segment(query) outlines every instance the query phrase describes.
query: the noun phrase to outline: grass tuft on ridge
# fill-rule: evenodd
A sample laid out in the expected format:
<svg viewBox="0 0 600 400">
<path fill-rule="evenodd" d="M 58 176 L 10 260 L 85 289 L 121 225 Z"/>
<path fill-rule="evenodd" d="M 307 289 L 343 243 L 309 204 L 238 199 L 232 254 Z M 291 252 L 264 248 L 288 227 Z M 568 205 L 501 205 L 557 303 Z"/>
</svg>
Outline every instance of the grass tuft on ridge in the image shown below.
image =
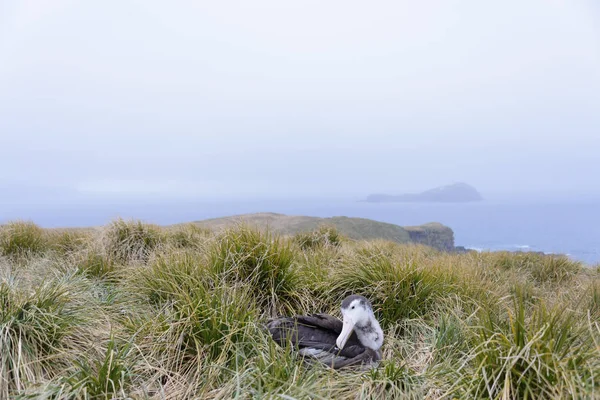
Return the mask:
<svg viewBox="0 0 600 400">
<path fill-rule="evenodd" d="M 490 256 L 494 259 L 494 266 L 506 270 L 514 270 L 522 273 L 527 274 L 539 284 L 547 283 L 558 284 L 565 283 L 582 270 L 582 266 L 580 262 L 574 261 L 565 256 L 560 255 L 543 255 L 536 253 L 527 252 L 519 253 L 499 252 Z"/>
<path fill-rule="evenodd" d="M 342 237 L 336 227 L 324 225 L 310 232 L 301 232 L 294 235 L 293 239 L 303 250 L 314 249 L 329 246 L 339 246 L 342 242 Z"/>
<path fill-rule="evenodd" d="M 144 261 L 148 259 L 153 250 L 155 250 L 163 240 L 163 233 L 158 226 L 143 223 L 140 221 L 127 221 L 120 219 L 114 221 L 105 228 L 103 239 L 104 248 L 108 258 L 120 263 L 126 263 L 134 261 Z"/>
<path fill-rule="evenodd" d="M 20 258 L 32 255 L 39 255 L 46 251 L 48 247 L 47 241 L 44 230 L 32 222 L 18 221 L 14 221 L 5 225 L 0 228 L 0 254 L 13 258 Z"/>
<path fill-rule="evenodd" d="M 352 293 L 361 293 L 370 299 L 379 311 L 383 324 L 393 324 L 408 318 L 427 317 L 441 305 L 444 300 L 463 295 L 466 300 L 471 301 L 470 296 L 480 290 L 470 290 L 466 281 L 462 280 L 460 274 L 443 263 L 432 266 L 418 249 L 410 249 L 406 252 L 397 252 L 396 248 L 384 242 L 366 245 L 358 248 L 345 257 L 344 263 L 333 272 L 333 281 L 332 290 L 338 294 L 337 299 Z"/>
<path fill-rule="evenodd" d="M 213 246 L 209 251 L 209 266 L 214 273 L 222 277 L 228 282 L 247 285 L 258 303 L 264 306 L 275 303 L 279 300 L 286 306 L 291 306 L 299 279 L 295 267 L 296 253 L 293 247 L 284 239 L 243 226 L 225 231 L 219 236 Z"/>
</svg>

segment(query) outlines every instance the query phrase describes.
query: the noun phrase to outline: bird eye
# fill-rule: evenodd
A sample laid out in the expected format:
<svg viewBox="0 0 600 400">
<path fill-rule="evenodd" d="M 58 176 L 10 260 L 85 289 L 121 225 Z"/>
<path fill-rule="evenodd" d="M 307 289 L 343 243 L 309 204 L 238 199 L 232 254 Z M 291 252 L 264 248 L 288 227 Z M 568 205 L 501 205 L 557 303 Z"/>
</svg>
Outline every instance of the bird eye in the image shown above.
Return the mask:
<svg viewBox="0 0 600 400">
<path fill-rule="evenodd" d="M 355 309 L 355 306 L 352 306 L 351 309 Z"/>
</svg>

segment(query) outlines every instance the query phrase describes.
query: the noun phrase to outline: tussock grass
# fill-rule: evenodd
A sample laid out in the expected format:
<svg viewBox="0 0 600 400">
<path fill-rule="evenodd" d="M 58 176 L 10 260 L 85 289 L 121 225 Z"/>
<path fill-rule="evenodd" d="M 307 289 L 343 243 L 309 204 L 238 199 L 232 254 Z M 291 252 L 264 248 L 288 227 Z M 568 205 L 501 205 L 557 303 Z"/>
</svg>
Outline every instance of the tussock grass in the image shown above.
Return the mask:
<svg viewBox="0 0 600 400">
<path fill-rule="evenodd" d="M 595 280 L 591 282 L 587 291 L 587 295 L 589 296 L 589 300 L 587 302 L 587 307 L 592 315 L 600 320 L 600 280 Z"/>
<path fill-rule="evenodd" d="M 7 398 L 11 392 L 24 389 L 28 383 L 37 382 L 44 377 L 58 372 L 57 368 L 65 358 L 61 354 L 67 346 L 66 339 L 86 322 L 85 312 L 87 308 L 81 304 L 79 296 L 84 289 L 83 282 L 76 277 L 69 275 L 50 280 L 35 288 L 32 292 L 21 290 L 19 279 L 11 275 L 2 277 L 0 284 L 0 397 Z"/>
<path fill-rule="evenodd" d="M 332 289 L 338 293 L 337 297 L 341 298 L 351 293 L 361 293 L 370 298 L 378 310 L 384 324 L 394 324 L 406 318 L 430 317 L 445 300 L 462 296 L 465 302 L 471 302 L 471 295 L 485 296 L 476 286 L 469 287 L 470 279 L 454 269 L 440 256 L 440 262 L 432 264 L 427 250 L 421 253 L 421 246 L 409 246 L 400 250 L 389 243 L 379 243 L 375 242 L 358 248 L 350 253 L 339 268 L 333 273 L 333 283 Z"/>
<path fill-rule="evenodd" d="M 132 375 L 131 356 L 133 352 L 131 343 L 122 343 L 110 334 L 106 342 L 106 346 L 99 355 L 83 353 L 76 356 L 71 362 L 70 366 L 65 367 L 64 374 L 51 381 L 39 386 L 30 388 L 16 397 L 22 399 L 54 398 L 59 399 L 100 399 L 127 398 L 126 390 L 131 383 Z"/>
<path fill-rule="evenodd" d="M 193 224 L 186 224 L 177 227 L 168 232 L 167 239 L 168 243 L 174 247 L 179 248 L 201 249 L 209 240 L 213 234 L 209 229 Z"/>
<path fill-rule="evenodd" d="M 87 276 L 90 277 L 106 278 L 111 276 L 115 272 L 116 266 L 115 261 L 101 251 L 95 248 L 88 248 L 77 254 L 75 263 L 78 271 Z"/>
<path fill-rule="evenodd" d="M 311 232 L 305 232 L 297 233 L 293 238 L 296 243 L 304 250 L 317 248 L 325 246 L 339 246 L 342 241 L 342 236 L 334 226 L 324 225 Z"/>
<path fill-rule="evenodd" d="M 595 398 L 600 395 L 600 289 L 597 272 L 565 258 L 535 254 L 489 253 L 447 254 L 421 245 L 402 245 L 380 240 L 368 242 L 343 240 L 327 229 L 288 238 L 274 236 L 241 226 L 214 234 L 189 224 L 166 229 L 133 221 L 117 220 L 98 232 L 47 232 L 32 225 L 19 225 L 13 240 L 15 250 L 0 255 L 0 398 L 54 398 L 87 399 L 128 398 L 161 399 L 199 398 L 204 399 L 256 398 L 312 399 Z M 284 314 L 326 312 L 339 316 L 340 299 L 352 292 L 370 297 L 385 334 L 382 364 L 371 371 L 333 371 L 321 366 L 304 364 L 292 349 L 279 347 L 270 338 L 263 325 L 269 317 Z M 29 238 L 42 238 L 38 248 Z"/>
<path fill-rule="evenodd" d="M 51 249 L 57 252 L 59 256 L 66 257 L 80 251 L 84 250 L 90 243 L 93 240 L 92 233 L 83 231 L 63 230 L 56 230 L 48 232 L 47 236 L 48 244 Z"/>
<path fill-rule="evenodd" d="M 541 303 L 533 307 L 528 306 L 521 293 L 517 291 L 512 300 L 512 306 L 506 310 L 506 314 L 494 314 L 486 311 L 481 318 L 481 325 L 473 338 L 472 363 L 462 371 L 459 388 L 464 391 L 463 396 L 475 398 L 578 398 L 597 390 L 598 351 L 585 324 L 577 319 L 574 313 L 563 308 L 548 309 Z"/>
<path fill-rule="evenodd" d="M 138 269 L 132 279 L 133 289 L 136 293 L 141 294 L 153 304 L 158 305 L 163 305 L 167 302 L 173 301 L 176 296 L 181 293 L 185 294 L 190 292 L 199 285 L 209 284 L 207 280 L 214 277 L 207 266 L 206 259 L 197 253 L 189 251 L 178 251 L 157 255 L 146 267 Z"/>
<path fill-rule="evenodd" d="M 582 269 L 581 263 L 571 260 L 565 256 L 545 255 L 541 255 L 537 253 L 521 253 L 513 254 L 506 252 L 502 252 L 492 256 L 495 260 L 494 265 L 498 268 L 509 270 L 515 270 L 519 272 L 528 274 L 539 283 L 566 283 Z"/>
<path fill-rule="evenodd" d="M 149 224 L 145 224 L 140 221 L 127 221 L 120 219 L 114 221 L 106 227 L 102 239 L 104 250 L 109 259 L 114 260 L 119 263 L 126 263 L 134 261 L 142 261 L 147 260 L 150 255 L 159 245 L 164 240 L 163 233 L 159 227 Z"/>
<path fill-rule="evenodd" d="M 47 250 L 48 244 L 43 230 L 32 222 L 18 221 L 7 223 L 0 228 L 0 254 L 8 257 L 15 258 L 38 255 Z"/>
<path fill-rule="evenodd" d="M 426 380 L 423 375 L 415 371 L 408 367 L 404 363 L 386 362 L 379 369 L 370 371 L 368 375 L 368 381 L 363 384 L 358 392 L 358 398 L 370 398 L 382 399 L 389 398 L 412 399 L 421 399 L 426 397 L 430 389 L 426 384 Z"/>
<path fill-rule="evenodd" d="M 239 284 L 230 284 L 222 277 L 209 270 L 201 257 L 189 252 L 159 255 L 150 266 L 139 270 L 138 275 L 133 278 L 131 284 L 135 291 L 153 306 L 154 312 L 162 316 L 158 336 L 177 337 L 179 351 L 192 357 L 202 356 L 212 359 L 219 358 L 224 351 L 231 351 L 230 345 L 239 342 L 243 335 L 243 328 L 248 324 L 255 321 L 258 315 L 254 306 L 256 300 L 251 294 L 251 287 Z"/>
<path fill-rule="evenodd" d="M 89 398 L 101 398 L 126 397 L 125 390 L 130 382 L 131 378 L 131 368 L 129 365 L 129 357 L 131 353 L 131 343 L 120 343 L 112 335 L 107 342 L 106 349 L 100 358 L 95 360 L 89 360 L 88 357 L 80 356 L 74 360 L 74 366 L 72 374 L 62 379 L 63 387 L 67 389 L 70 397 Z"/>
<path fill-rule="evenodd" d="M 240 287 L 220 286 L 210 289 L 204 286 L 198 286 L 195 291 L 175 302 L 171 314 L 173 321 L 169 329 L 175 329 L 180 335 L 181 345 L 185 352 L 195 355 L 201 354 L 211 360 L 222 358 L 226 359 L 234 354 L 235 344 L 244 341 L 245 326 L 256 321 L 257 314 L 255 309 L 252 305 L 252 298 L 248 291 Z"/>
<path fill-rule="evenodd" d="M 291 245 L 283 239 L 266 234 L 248 227 L 242 226 L 228 230 L 218 237 L 214 245 L 209 251 L 209 265 L 212 271 L 233 284 L 243 284 L 251 288 L 253 296 L 262 306 L 275 305 L 282 305 L 286 307 L 291 307 L 298 280 L 298 274 L 294 267 L 296 255 Z"/>
</svg>

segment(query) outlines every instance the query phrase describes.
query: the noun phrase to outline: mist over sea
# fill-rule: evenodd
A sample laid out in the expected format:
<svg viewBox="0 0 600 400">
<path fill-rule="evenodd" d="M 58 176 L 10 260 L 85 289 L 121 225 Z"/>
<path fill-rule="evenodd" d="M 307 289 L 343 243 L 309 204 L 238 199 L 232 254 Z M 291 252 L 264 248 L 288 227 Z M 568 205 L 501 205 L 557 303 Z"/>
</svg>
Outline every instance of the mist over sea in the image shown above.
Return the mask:
<svg viewBox="0 0 600 400">
<path fill-rule="evenodd" d="M 490 202 L 455 204 L 395 203 L 369 203 L 352 200 L 328 199 L 289 200 L 189 201 L 183 202 L 104 202 L 66 205 L 62 204 L 46 205 L 1 205 L 0 210 L 0 223 L 16 219 L 31 220 L 44 227 L 62 227 L 102 225 L 117 217 L 134 218 L 163 225 L 245 213 L 267 212 L 324 217 L 338 216 L 361 217 L 401 225 L 415 225 L 431 222 L 440 222 L 452 228 L 455 234 L 455 244 L 478 250 L 527 250 L 566 254 L 575 259 L 591 264 L 600 263 L 600 201 L 570 202 Z"/>
</svg>

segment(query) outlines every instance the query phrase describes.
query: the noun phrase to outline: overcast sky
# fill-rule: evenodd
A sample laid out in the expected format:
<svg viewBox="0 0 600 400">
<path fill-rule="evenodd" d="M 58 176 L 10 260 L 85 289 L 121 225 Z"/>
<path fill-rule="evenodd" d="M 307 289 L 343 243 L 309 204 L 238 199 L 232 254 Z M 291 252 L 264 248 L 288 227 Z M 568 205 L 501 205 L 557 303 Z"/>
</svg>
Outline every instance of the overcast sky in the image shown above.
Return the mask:
<svg viewBox="0 0 600 400">
<path fill-rule="evenodd" d="M 7 196 L 38 189 L 93 195 L 194 197 L 239 196 L 352 195 L 420 190 L 457 181 L 469 182 L 485 193 L 600 193 L 600 7 L 596 0 L 410 1 L 297 1 L 263 0 L 242 1 L 68 0 L 2 0 L 0 4 L 0 184 Z"/>
</svg>

